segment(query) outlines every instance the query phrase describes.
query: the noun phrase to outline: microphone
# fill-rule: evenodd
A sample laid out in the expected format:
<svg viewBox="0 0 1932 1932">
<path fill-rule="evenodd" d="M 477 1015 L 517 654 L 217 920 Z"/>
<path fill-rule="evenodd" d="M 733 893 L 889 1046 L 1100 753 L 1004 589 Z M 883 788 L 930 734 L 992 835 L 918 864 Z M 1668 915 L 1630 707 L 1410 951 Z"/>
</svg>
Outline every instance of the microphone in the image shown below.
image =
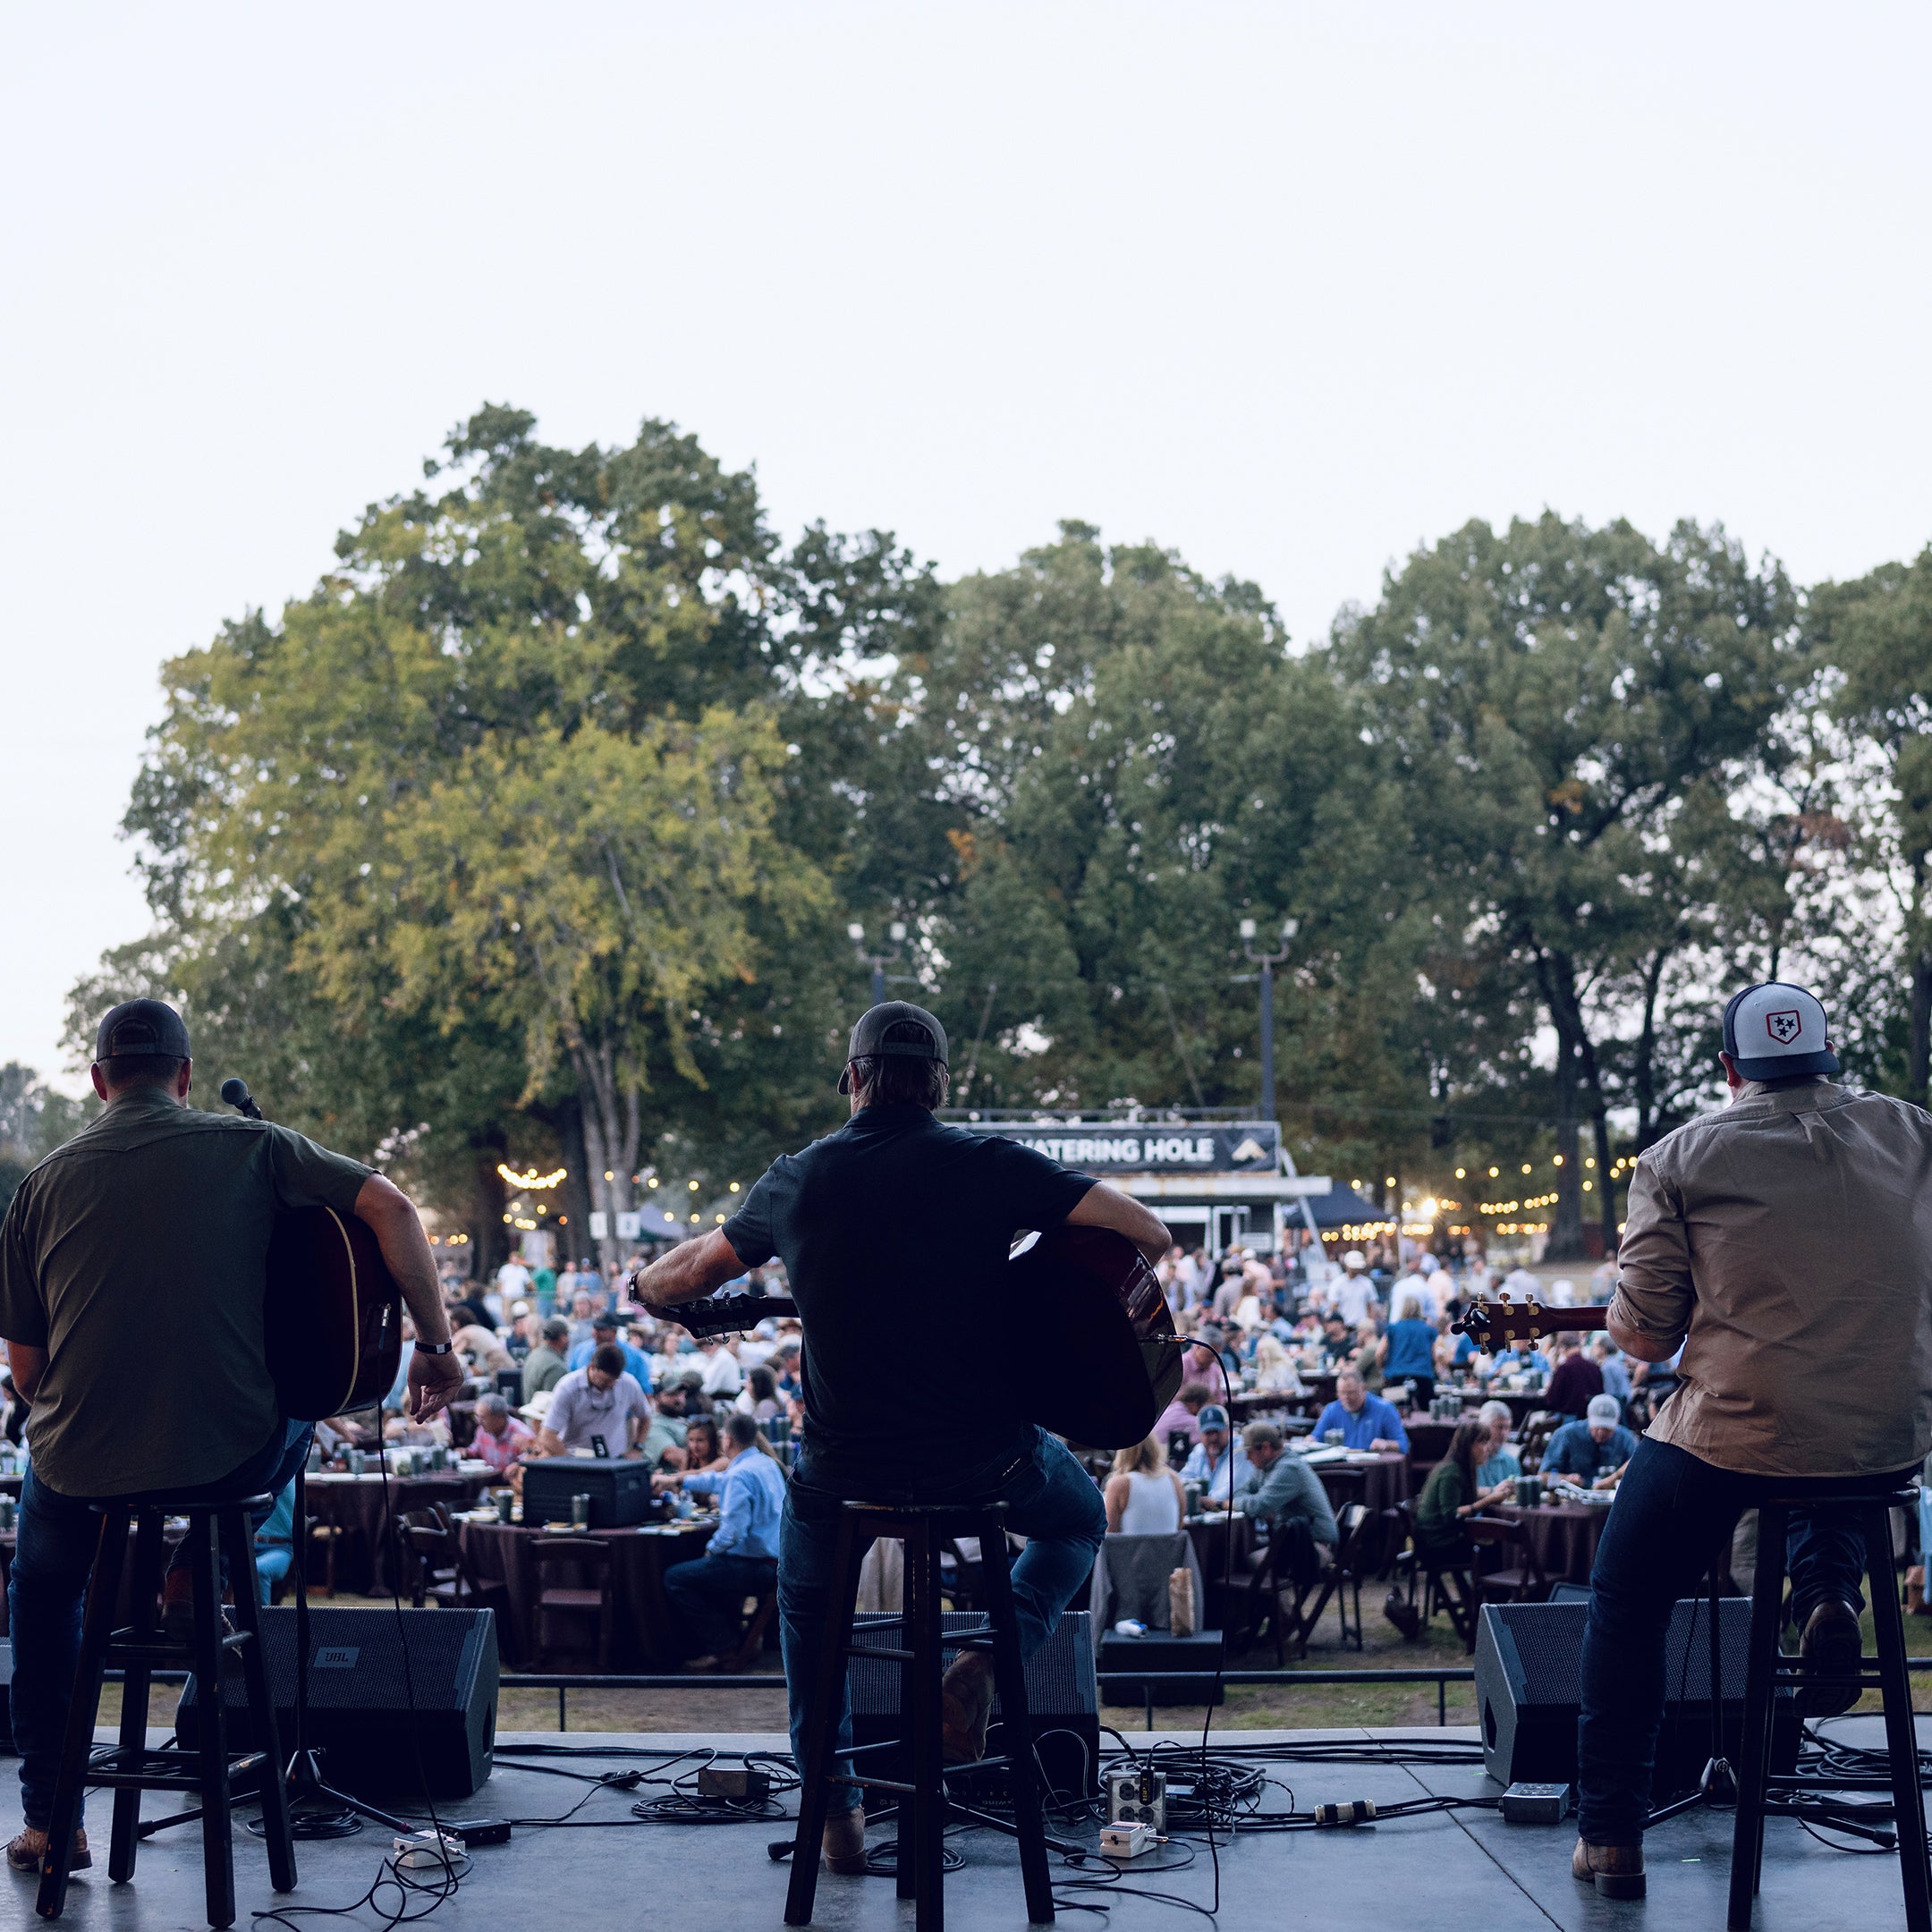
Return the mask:
<svg viewBox="0 0 1932 1932">
<path fill-rule="evenodd" d="M 251 1097 L 246 1081 L 238 1077 L 229 1077 L 220 1087 L 220 1099 L 233 1107 L 245 1117 L 256 1120 L 263 1119 L 258 1106 Z"/>
</svg>

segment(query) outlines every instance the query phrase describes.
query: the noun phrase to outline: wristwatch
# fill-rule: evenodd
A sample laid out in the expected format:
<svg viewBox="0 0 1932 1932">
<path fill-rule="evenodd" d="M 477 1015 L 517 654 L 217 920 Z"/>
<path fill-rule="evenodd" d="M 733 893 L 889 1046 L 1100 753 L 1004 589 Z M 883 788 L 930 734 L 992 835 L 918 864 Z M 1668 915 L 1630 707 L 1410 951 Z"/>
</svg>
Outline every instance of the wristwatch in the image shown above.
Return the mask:
<svg viewBox="0 0 1932 1932">
<path fill-rule="evenodd" d="M 431 1343 L 421 1341 L 419 1337 L 415 1344 L 417 1352 L 432 1356 L 441 1356 L 453 1353 L 456 1348 L 453 1339 L 440 1343 Z"/>
</svg>

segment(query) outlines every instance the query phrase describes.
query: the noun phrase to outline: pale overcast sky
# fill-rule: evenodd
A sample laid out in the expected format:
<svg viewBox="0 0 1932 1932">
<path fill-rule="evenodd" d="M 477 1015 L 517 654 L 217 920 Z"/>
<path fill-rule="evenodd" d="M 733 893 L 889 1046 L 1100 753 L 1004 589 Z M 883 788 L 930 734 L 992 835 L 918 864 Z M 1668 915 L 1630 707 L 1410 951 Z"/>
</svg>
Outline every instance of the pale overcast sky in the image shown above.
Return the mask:
<svg viewBox="0 0 1932 1932">
<path fill-rule="evenodd" d="M 54 1069 L 64 990 L 107 948 L 146 928 L 116 826 L 158 700 L 157 666 L 233 614 L 305 592 L 362 504 L 411 484 L 449 427 L 487 398 L 532 409 L 551 440 L 623 439 L 646 413 L 678 419 L 732 464 L 755 464 L 776 524 L 886 525 L 950 572 L 1004 564 L 1071 515 L 1260 581 L 1301 640 L 1376 589 L 1386 564 L 1477 514 L 1719 520 L 1806 579 L 1856 573 L 1932 538 L 1928 116 L 1932 13 L 1915 7 L 1167 4 L 461 4 L 33 8 L 0 7 L 0 379 L 6 386 L 0 487 L 0 792 L 8 915 L 0 961 L 0 1056 Z"/>
</svg>

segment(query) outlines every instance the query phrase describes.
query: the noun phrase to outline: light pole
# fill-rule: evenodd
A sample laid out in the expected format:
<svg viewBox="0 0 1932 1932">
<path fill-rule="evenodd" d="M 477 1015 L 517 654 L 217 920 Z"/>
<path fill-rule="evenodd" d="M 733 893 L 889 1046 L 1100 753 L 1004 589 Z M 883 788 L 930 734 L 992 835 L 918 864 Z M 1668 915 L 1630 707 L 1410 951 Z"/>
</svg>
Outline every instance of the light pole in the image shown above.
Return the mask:
<svg viewBox="0 0 1932 1932">
<path fill-rule="evenodd" d="M 1276 952 L 1257 952 L 1252 945 L 1258 928 L 1252 918 L 1243 918 L 1238 925 L 1245 956 L 1259 968 L 1260 1004 L 1262 1118 L 1273 1122 L 1276 1117 L 1274 1042 L 1273 969 L 1288 956 L 1288 945 L 1298 932 L 1298 920 L 1289 916 L 1281 926 L 1282 947 Z"/>
<path fill-rule="evenodd" d="M 894 948 L 889 953 L 868 953 L 865 944 L 865 929 L 862 922 L 853 921 L 847 926 L 848 936 L 854 945 L 857 956 L 860 963 L 869 967 L 871 974 L 872 1004 L 877 1005 L 884 1003 L 886 996 L 886 966 L 898 962 L 908 930 L 905 921 L 894 920 L 886 928 Z"/>
</svg>

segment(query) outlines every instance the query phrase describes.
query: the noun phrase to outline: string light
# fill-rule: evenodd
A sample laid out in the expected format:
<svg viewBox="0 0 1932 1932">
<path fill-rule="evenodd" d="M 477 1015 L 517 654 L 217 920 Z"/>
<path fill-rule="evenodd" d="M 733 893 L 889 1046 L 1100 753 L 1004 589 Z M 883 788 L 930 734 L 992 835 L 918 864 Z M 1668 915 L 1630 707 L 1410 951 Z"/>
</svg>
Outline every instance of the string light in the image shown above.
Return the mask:
<svg viewBox="0 0 1932 1932">
<path fill-rule="evenodd" d="M 699 1184 L 696 1180 L 692 1180 L 688 1184 L 690 1191 L 694 1192 L 699 1191 Z"/>
<path fill-rule="evenodd" d="M 496 1172 L 506 1182 L 518 1189 L 534 1191 L 546 1191 L 555 1188 L 566 1177 L 567 1169 L 561 1167 L 547 1174 L 532 1171 L 521 1174 L 504 1163 L 498 1163 Z"/>
<path fill-rule="evenodd" d="M 646 1184 L 650 1189 L 657 1189 L 659 1185 L 658 1178 L 654 1175 L 649 1177 Z"/>
<path fill-rule="evenodd" d="M 741 1183 L 735 1181 L 729 1182 L 729 1192 L 735 1194 L 741 1191 Z"/>
<path fill-rule="evenodd" d="M 1460 1181 L 1467 1176 L 1465 1168 L 1459 1166 L 1454 1171 L 1454 1177 Z"/>
</svg>

